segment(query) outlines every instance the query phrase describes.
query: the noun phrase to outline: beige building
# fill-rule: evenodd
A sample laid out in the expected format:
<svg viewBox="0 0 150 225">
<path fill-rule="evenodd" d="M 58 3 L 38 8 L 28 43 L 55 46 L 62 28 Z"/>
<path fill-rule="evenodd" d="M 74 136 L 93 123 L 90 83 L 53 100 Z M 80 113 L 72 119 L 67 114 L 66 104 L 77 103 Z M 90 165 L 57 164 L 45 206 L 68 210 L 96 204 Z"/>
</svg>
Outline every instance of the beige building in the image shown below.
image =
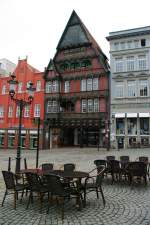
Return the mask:
<svg viewBox="0 0 150 225">
<path fill-rule="evenodd" d="M 110 32 L 107 38 L 110 44 L 110 55 L 111 77 L 111 119 L 110 117 L 111 125 L 111 144 L 113 148 L 150 147 L 150 26 L 147 27 L 144 27 L 127 30 L 112 32 Z"/>
</svg>

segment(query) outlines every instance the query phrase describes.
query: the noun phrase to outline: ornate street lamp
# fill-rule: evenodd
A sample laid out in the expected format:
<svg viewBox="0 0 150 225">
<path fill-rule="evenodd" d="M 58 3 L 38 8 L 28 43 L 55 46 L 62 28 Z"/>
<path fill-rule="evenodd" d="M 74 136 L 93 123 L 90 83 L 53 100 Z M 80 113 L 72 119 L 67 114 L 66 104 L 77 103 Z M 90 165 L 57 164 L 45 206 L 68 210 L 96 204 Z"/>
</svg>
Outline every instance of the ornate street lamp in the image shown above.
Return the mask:
<svg viewBox="0 0 150 225">
<path fill-rule="evenodd" d="M 30 82 L 28 87 L 27 88 L 27 89 L 29 96 L 27 100 L 22 99 L 18 98 L 15 98 L 15 88 L 18 84 L 18 80 L 17 82 L 15 74 L 13 74 L 10 76 L 11 78 L 8 82 L 10 85 L 10 89 L 9 94 L 11 98 L 19 107 L 19 121 L 18 138 L 17 148 L 16 165 L 16 172 L 17 174 L 20 170 L 21 158 L 21 137 L 22 121 L 22 115 L 23 109 L 26 105 L 30 105 L 32 103 L 33 99 L 33 97 L 35 89 L 32 82 Z"/>
</svg>

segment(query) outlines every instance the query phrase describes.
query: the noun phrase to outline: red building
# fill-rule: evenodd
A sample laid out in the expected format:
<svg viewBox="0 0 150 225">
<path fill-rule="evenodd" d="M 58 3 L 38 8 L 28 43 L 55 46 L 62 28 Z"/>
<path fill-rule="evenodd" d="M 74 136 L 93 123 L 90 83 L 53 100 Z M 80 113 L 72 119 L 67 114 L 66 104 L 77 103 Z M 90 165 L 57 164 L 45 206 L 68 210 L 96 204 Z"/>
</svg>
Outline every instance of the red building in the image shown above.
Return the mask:
<svg viewBox="0 0 150 225">
<path fill-rule="evenodd" d="M 34 122 L 36 118 L 41 117 L 39 118 L 44 119 L 44 109 L 43 105 L 44 99 L 44 85 L 43 74 L 36 69 L 31 66 L 27 63 L 27 59 L 19 60 L 16 68 L 14 72 L 17 81 L 19 82 L 15 91 L 16 92 L 15 96 L 17 99 L 21 99 L 28 100 L 28 94 L 26 89 L 30 81 L 32 81 L 36 89 L 34 93 L 34 97 L 33 102 L 29 105 L 25 105 L 22 116 L 22 120 L 21 143 L 21 147 L 24 149 L 32 149 L 36 148 L 37 144 L 37 123 Z M 19 106 L 10 98 L 9 93 L 9 85 L 8 80 L 10 80 L 10 76 L 0 76 L 0 147 L 5 149 L 10 148 L 16 148 L 17 146 L 18 137 L 19 115 Z M 40 131 L 40 149 L 42 147 L 43 128 L 41 124 Z"/>
<path fill-rule="evenodd" d="M 74 10 L 58 44 L 56 53 L 53 60 L 50 61 L 45 71 L 44 77 L 45 79 L 45 119 L 47 122 L 45 129 L 45 147 L 48 148 L 62 146 L 97 146 L 98 144 L 103 147 L 107 145 L 108 147 L 109 139 L 109 66 L 107 60 L 107 58 L 99 46 L 80 19 Z"/>
</svg>

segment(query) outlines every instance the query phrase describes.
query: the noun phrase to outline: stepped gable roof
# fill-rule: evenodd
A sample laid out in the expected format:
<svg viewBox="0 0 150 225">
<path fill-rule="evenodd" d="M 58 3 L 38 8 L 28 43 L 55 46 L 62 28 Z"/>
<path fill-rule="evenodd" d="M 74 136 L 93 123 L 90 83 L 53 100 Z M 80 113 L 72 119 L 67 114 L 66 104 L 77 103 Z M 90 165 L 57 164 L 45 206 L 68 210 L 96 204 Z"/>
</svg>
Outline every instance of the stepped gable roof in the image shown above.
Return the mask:
<svg viewBox="0 0 150 225">
<path fill-rule="evenodd" d="M 73 9 L 73 11 L 66 26 L 64 31 L 58 44 L 57 49 L 63 49 L 75 47 L 86 45 L 88 45 L 92 44 L 100 50 L 100 48 L 88 30 L 79 17 L 75 11 Z"/>
</svg>

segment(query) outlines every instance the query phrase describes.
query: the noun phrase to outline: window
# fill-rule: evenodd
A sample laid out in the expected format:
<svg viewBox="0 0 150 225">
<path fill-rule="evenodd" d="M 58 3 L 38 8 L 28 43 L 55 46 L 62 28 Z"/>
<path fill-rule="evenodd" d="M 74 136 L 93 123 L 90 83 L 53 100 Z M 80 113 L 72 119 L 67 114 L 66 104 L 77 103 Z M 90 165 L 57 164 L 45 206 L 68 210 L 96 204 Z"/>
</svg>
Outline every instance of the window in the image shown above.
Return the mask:
<svg viewBox="0 0 150 225">
<path fill-rule="evenodd" d="M 30 106 L 28 105 L 26 105 L 24 111 L 24 117 L 29 117 L 30 113 Z"/>
<path fill-rule="evenodd" d="M 136 85 L 135 81 L 129 81 L 127 82 L 128 88 L 128 97 L 135 97 L 136 95 Z"/>
<path fill-rule="evenodd" d="M 36 83 L 36 91 L 41 91 L 41 81 L 39 79 Z"/>
<path fill-rule="evenodd" d="M 47 113 L 54 113 L 58 112 L 58 102 L 56 101 L 48 101 L 47 104 Z"/>
<path fill-rule="evenodd" d="M 98 99 L 94 99 L 94 112 L 99 112 L 99 99 L 97 98 Z"/>
<path fill-rule="evenodd" d="M 124 95 L 124 83 L 122 82 L 117 82 L 116 85 L 116 97 L 119 98 L 123 97 Z"/>
<path fill-rule="evenodd" d="M 88 112 L 93 112 L 93 99 L 88 99 Z"/>
<path fill-rule="evenodd" d="M 92 79 L 90 78 L 88 79 L 87 80 L 87 91 L 91 91 L 92 89 Z"/>
<path fill-rule="evenodd" d="M 87 111 L 87 100 L 86 99 L 82 99 L 82 113 L 86 113 Z"/>
<path fill-rule="evenodd" d="M 115 43 L 114 44 L 114 50 L 117 51 L 119 50 L 119 43 L 117 42 Z"/>
<path fill-rule="evenodd" d="M 51 93 L 52 91 L 52 82 L 46 82 L 46 93 Z"/>
<path fill-rule="evenodd" d="M 143 135 L 149 135 L 149 118 L 140 118 L 140 134 Z"/>
<path fill-rule="evenodd" d="M 142 47 L 146 46 L 146 40 L 145 39 L 141 39 L 141 45 Z"/>
<path fill-rule="evenodd" d="M 2 87 L 2 94 L 6 94 L 6 85 L 5 83 Z"/>
<path fill-rule="evenodd" d="M 140 80 L 140 86 L 139 84 L 140 88 L 140 96 L 148 96 L 148 81 L 146 80 Z"/>
<path fill-rule="evenodd" d="M 40 117 L 40 104 L 35 104 L 34 109 L 34 117 Z"/>
<path fill-rule="evenodd" d="M 115 71 L 118 72 L 123 72 L 123 59 L 121 58 L 116 58 L 115 61 Z"/>
<path fill-rule="evenodd" d="M 99 112 L 99 99 L 97 98 L 95 99 L 82 99 L 81 105 L 82 103 L 82 108 L 81 109 L 82 113 L 84 113 L 89 112 L 87 113 L 95 112 Z"/>
<path fill-rule="evenodd" d="M 134 40 L 134 47 L 137 48 L 139 47 L 139 40 Z"/>
<path fill-rule="evenodd" d="M 131 56 L 127 57 L 127 71 L 134 71 L 134 65 L 135 61 L 134 60 L 134 56 Z"/>
<path fill-rule="evenodd" d="M 131 135 L 136 135 L 137 133 L 137 118 L 128 118 L 127 120 L 127 124 L 128 134 Z"/>
<path fill-rule="evenodd" d="M 93 81 L 93 90 L 98 90 L 99 89 L 98 86 L 98 78 L 94 78 Z"/>
<path fill-rule="evenodd" d="M 30 81 L 27 82 L 26 87 L 27 88 L 29 88 L 30 87 L 30 83 L 32 83 L 31 79 Z"/>
<path fill-rule="evenodd" d="M 121 42 L 120 45 L 121 45 L 121 49 L 124 50 L 125 48 L 125 42 Z"/>
<path fill-rule="evenodd" d="M 86 79 L 82 79 L 84 80 L 81 80 L 81 91 L 86 91 Z"/>
<path fill-rule="evenodd" d="M 3 118 L 4 116 L 4 106 L 0 106 L 0 118 Z"/>
<path fill-rule="evenodd" d="M 24 83 L 20 82 L 18 84 L 18 93 L 21 93 L 22 92 L 22 88 L 23 84 Z"/>
<path fill-rule="evenodd" d="M 58 92 L 59 88 L 58 87 L 58 81 L 56 80 L 54 80 L 53 83 L 52 91 L 54 92 Z"/>
<path fill-rule="evenodd" d="M 8 113 L 8 117 L 11 118 L 13 117 L 13 106 L 9 106 Z"/>
<path fill-rule="evenodd" d="M 20 108 L 21 107 L 17 106 L 16 111 L 16 117 L 19 117 L 20 113 Z"/>
<path fill-rule="evenodd" d="M 125 134 L 125 122 L 124 118 L 116 118 L 116 135 L 121 135 Z"/>
<path fill-rule="evenodd" d="M 139 70 L 145 70 L 147 66 L 146 57 L 146 55 L 142 55 L 138 56 L 138 64 Z"/>
<path fill-rule="evenodd" d="M 132 47 L 132 41 L 128 41 L 127 44 L 128 49 L 131 49 Z"/>
<path fill-rule="evenodd" d="M 65 81 L 64 86 L 65 84 L 64 91 L 66 93 L 70 92 L 70 81 Z"/>
</svg>

